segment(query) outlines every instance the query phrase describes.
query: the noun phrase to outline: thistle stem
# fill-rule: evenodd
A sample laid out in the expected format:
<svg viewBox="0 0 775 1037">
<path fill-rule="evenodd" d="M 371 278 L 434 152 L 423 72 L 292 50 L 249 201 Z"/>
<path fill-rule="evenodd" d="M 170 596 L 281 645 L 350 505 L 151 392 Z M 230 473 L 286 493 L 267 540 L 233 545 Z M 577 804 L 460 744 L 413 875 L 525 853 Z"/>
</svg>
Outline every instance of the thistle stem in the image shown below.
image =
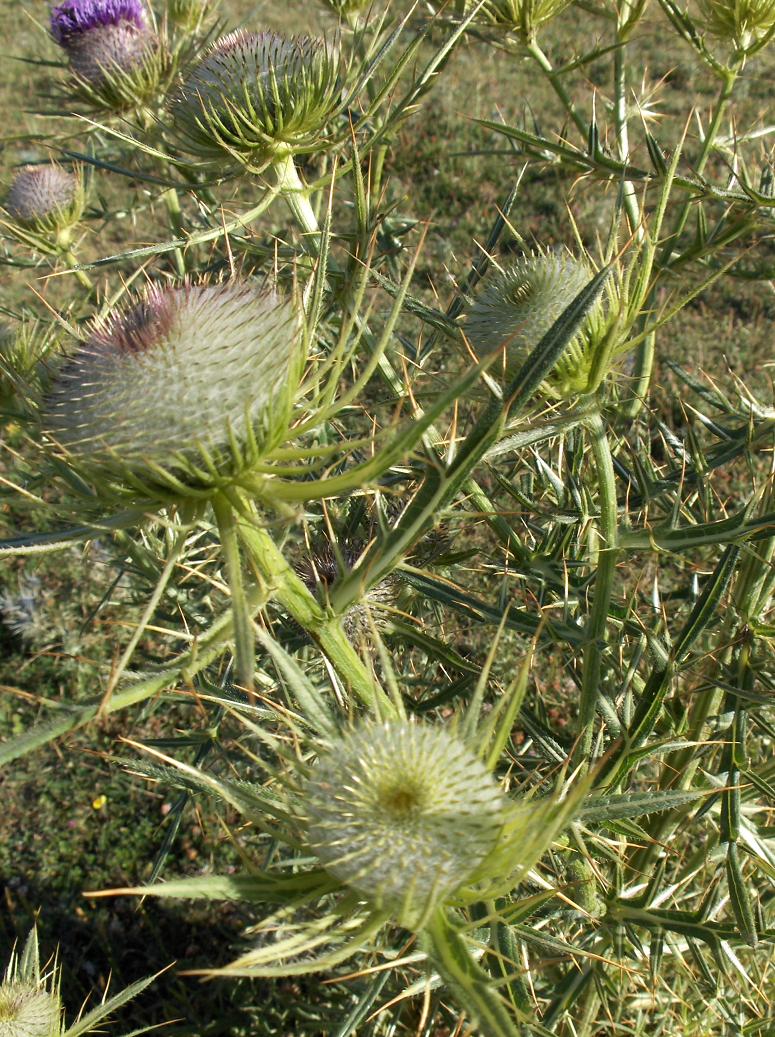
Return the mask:
<svg viewBox="0 0 775 1037">
<path fill-rule="evenodd" d="M 489 976 L 474 960 L 464 939 L 455 923 L 444 911 L 440 910 L 433 915 L 422 935 L 426 951 L 445 984 L 451 997 L 464 1010 L 483 1037 L 520 1037 L 519 1027 L 510 1017 Z"/>
<path fill-rule="evenodd" d="M 269 585 L 271 594 L 303 629 L 317 642 L 343 680 L 360 699 L 380 716 L 394 716 L 397 711 L 345 635 L 338 617 L 327 614 L 310 590 L 293 569 L 267 532 L 254 523 L 246 521 L 239 526 L 239 534 L 243 544 L 261 577 Z"/>
<path fill-rule="evenodd" d="M 170 226 L 176 238 L 183 237 L 183 224 L 179 196 L 174 186 L 163 193 L 162 198 L 168 214 Z M 177 246 L 173 253 L 178 276 L 183 278 L 186 273 L 185 257 L 182 250 Z"/>
<path fill-rule="evenodd" d="M 602 546 L 598 553 L 594 585 L 594 595 L 585 632 L 586 646 L 583 661 L 580 708 L 580 740 L 578 749 L 581 759 L 588 760 L 592 749 L 594 715 L 603 697 L 600 687 L 602 661 L 618 556 L 617 501 L 614 468 L 605 425 L 599 412 L 593 412 L 585 420 L 597 477 L 599 500 L 598 532 L 602 540 Z"/>
<path fill-rule="evenodd" d="M 320 245 L 320 230 L 318 221 L 310 201 L 308 189 L 301 180 L 292 155 L 289 155 L 274 164 L 272 168 L 275 175 L 279 191 L 284 198 L 293 216 L 305 234 L 305 244 L 309 253 L 314 256 L 318 256 Z"/>
<path fill-rule="evenodd" d="M 255 667 L 255 641 L 252 625 L 252 618 L 245 592 L 237 531 L 238 527 L 237 517 L 229 501 L 222 495 L 216 494 L 211 502 L 218 527 L 231 599 L 234 620 L 235 666 L 238 684 L 250 694 L 253 690 Z"/>
<path fill-rule="evenodd" d="M 554 69 L 550 61 L 534 38 L 527 45 L 528 52 L 536 61 L 582 136 L 586 139 L 588 128 L 583 118 L 578 112 L 572 99 L 561 80 L 560 76 Z"/>
<path fill-rule="evenodd" d="M 614 94 L 615 98 L 614 111 L 615 128 L 620 159 L 625 166 L 629 161 L 629 139 L 627 109 L 627 85 L 626 42 L 620 38 L 614 53 Z M 625 180 L 622 184 L 622 200 L 633 233 L 639 238 L 643 235 L 640 209 L 633 181 Z"/>
<path fill-rule="evenodd" d="M 739 74 L 740 68 L 726 69 L 708 130 L 695 166 L 695 176 L 701 177 L 712 152 L 723 119 Z M 651 382 L 655 357 L 655 338 L 653 334 L 645 339 L 636 352 L 633 375 L 634 381 L 633 394 L 625 413 L 626 418 L 632 419 L 638 414 L 642 407 Z M 685 228 L 691 211 L 692 201 L 688 199 L 682 206 L 673 229 L 668 235 L 662 246 L 659 265 L 662 270 L 669 267 L 672 251 L 678 238 Z M 653 298 L 647 307 L 653 303 Z"/>
</svg>

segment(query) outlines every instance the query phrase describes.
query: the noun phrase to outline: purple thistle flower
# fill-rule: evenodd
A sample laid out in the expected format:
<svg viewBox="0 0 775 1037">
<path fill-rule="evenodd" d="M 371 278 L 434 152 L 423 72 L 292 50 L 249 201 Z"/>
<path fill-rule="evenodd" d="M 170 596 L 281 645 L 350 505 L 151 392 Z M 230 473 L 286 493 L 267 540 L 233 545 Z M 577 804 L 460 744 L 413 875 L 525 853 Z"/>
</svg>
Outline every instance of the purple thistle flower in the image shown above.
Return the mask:
<svg viewBox="0 0 775 1037">
<path fill-rule="evenodd" d="M 127 23 L 142 31 L 146 29 L 146 13 L 142 0 L 64 0 L 64 2 L 53 8 L 51 12 L 50 26 L 53 39 L 60 45 L 66 48 L 78 37 L 95 29 Z"/>
</svg>

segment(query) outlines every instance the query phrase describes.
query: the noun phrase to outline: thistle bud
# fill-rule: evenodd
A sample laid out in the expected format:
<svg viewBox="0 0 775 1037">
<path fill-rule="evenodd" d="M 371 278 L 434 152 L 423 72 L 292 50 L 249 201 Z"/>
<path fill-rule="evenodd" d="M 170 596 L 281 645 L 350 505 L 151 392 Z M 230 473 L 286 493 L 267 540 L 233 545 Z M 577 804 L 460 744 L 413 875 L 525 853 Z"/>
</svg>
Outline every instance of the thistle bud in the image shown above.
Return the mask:
<svg viewBox="0 0 775 1037">
<path fill-rule="evenodd" d="M 482 355 L 498 350 L 504 351 L 502 365 L 496 361 L 489 370 L 497 377 L 502 374 L 505 385 L 511 382 L 530 353 L 593 276 L 586 264 L 566 255 L 537 255 L 526 257 L 487 276 L 479 293 L 467 314 L 465 332 L 472 346 Z M 590 364 L 589 340 L 600 321 L 600 307 L 588 317 L 585 325 L 569 344 L 544 385 L 546 394 L 555 398 L 562 398 L 586 391 Z"/>
<path fill-rule="evenodd" d="M 705 29 L 713 36 L 734 43 L 740 50 L 745 50 L 757 42 L 775 27 L 775 0 L 698 0 L 700 10 Z"/>
<path fill-rule="evenodd" d="M 567 8 L 573 0 L 486 0 L 481 11 L 481 17 L 495 25 L 517 34 L 527 41 L 535 37 L 537 30 L 554 18 Z"/>
<path fill-rule="evenodd" d="M 235 31 L 217 40 L 199 63 L 194 66 L 170 104 L 171 123 L 185 149 L 209 164 L 221 163 L 229 156 L 234 164 L 262 168 L 290 154 L 313 150 L 320 145 L 327 122 L 340 106 L 343 88 L 338 51 L 324 40 L 305 36 L 287 38 L 270 31 L 258 33 Z"/>
<path fill-rule="evenodd" d="M 403 721 L 380 724 L 368 723 L 337 741 L 314 765 L 304 788 L 307 842 L 329 872 L 364 895 L 376 908 L 388 911 L 409 928 L 417 927 L 435 905 L 449 898 L 475 876 L 477 869 L 496 845 L 504 820 L 504 801 L 495 782 L 480 760 L 454 735 L 441 728 Z"/>
<path fill-rule="evenodd" d="M 84 203 L 84 193 L 80 176 L 76 173 L 68 171 L 56 163 L 24 167 L 16 174 L 8 193 L 5 206 L 7 213 L 19 224 L 33 229 L 41 233 L 62 233 L 73 227 L 82 215 Z"/>
<path fill-rule="evenodd" d="M 59 1037 L 61 1030 L 61 1004 L 58 996 L 36 983 L 10 980 L 0 984 L 0 1037 Z"/>
<path fill-rule="evenodd" d="M 51 440 L 74 462 L 118 481 L 109 492 L 128 486 L 156 498 L 169 491 L 196 496 L 228 483 L 258 460 L 286 430 L 300 371 L 301 322 L 296 304 L 243 282 L 219 285 L 152 288 L 141 302 L 97 329 L 59 372 L 44 408 L 44 425 Z"/>
</svg>

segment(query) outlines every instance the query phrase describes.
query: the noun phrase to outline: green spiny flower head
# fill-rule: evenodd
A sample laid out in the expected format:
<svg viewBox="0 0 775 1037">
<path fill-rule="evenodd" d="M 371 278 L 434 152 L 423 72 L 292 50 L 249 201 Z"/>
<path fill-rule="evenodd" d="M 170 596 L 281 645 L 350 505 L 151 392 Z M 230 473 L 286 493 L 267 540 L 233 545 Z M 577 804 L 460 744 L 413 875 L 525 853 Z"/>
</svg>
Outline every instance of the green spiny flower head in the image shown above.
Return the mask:
<svg viewBox="0 0 775 1037">
<path fill-rule="evenodd" d="M 7 195 L 5 206 L 8 215 L 21 226 L 30 228 L 42 234 L 54 234 L 67 232 L 78 222 L 83 212 L 84 202 L 84 190 L 80 174 L 66 170 L 57 163 L 25 166 L 14 177 Z"/>
<path fill-rule="evenodd" d="M 589 281 L 593 273 L 587 264 L 569 255 L 539 253 L 519 260 L 488 275 L 467 314 L 465 332 L 473 348 L 482 355 L 498 350 L 503 350 L 502 374 L 505 385 L 513 379 L 532 350 Z M 571 342 L 543 386 L 546 396 L 561 399 L 593 390 L 589 383 L 593 344 L 603 335 L 605 322 L 602 309 L 599 305 L 592 311 L 581 331 Z M 497 362 L 489 370 L 499 377 L 499 366 Z"/>
<path fill-rule="evenodd" d="M 570 5 L 571 0 L 486 0 L 481 11 L 481 17 L 493 24 L 508 31 L 516 33 L 525 40 L 532 40 L 537 30 L 561 13 Z"/>
<path fill-rule="evenodd" d="M 395 915 L 406 926 L 413 927 L 470 879 L 497 843 L 504 821 L 505 802 L 491 774 L 465 744 L 445 729 L 403 721 L 365 724 L 331 745 L 314 766 L 304 789 L 307 841 L 326 869 L 347 885 L 363 894 L 372 904 Z"/>
<path fill-rule="evenodd" d="M 322 39 L 305 36 L 287 38 L 271 31 L 255 33 L 236 30 L 216 41 L 198 64 L 193 67 L 168 107 L 172 125 L 184 148 L 204 162 L 215 165 L 231 158 L 231 163 L 259 170 L 288 155 L 316 150 L 324 138 L 326 125 L 340 107 L 343 91 L 342 67 L 338 49 Z"/>
<path fill-rule="evenodd" d="M 708 32 L 720 39 L 730 41 L 743 51 L 775 29 L 775 0 L 698 0 L 700 10 Z"/>
<path fill-rule="evenodd" d="M 108 493 L 120 492 L 121 486 L 157 497 L 167 491 L 198 496 L 223 485 L 254 464 L 287 431 L 291 406 L 300 375 L 302 327 L 297 303 L 246 283 L 230 282 L 222 284 L 150 289 L 143 300 L 98 328 L 59 371 L 44 407 L 44 425 L 48 437 L 70 462 L 109 479 Z"/>
<path fill-rule="evenodd" d="M 61 1004 L 58 996 L 36 983 L 12 981 L 0 984 L 0 1037 L 59 1037 L 61 1030 Z"/>
</svg>

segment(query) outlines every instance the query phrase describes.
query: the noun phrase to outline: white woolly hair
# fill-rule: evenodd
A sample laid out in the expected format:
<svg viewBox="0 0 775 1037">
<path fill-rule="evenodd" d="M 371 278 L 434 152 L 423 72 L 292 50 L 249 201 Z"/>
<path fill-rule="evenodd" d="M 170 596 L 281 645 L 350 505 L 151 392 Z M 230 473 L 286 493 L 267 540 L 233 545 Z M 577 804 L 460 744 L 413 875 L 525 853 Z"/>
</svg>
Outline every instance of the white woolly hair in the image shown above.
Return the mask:
<svg viewBox="0 0 775 1037">
<path fill-rule="evenodd" d="M 460 739 L 443 729 L 411 722 L 389 722 L 382 724 L 364 724 L 330 747 L 314 766 L 304 789 L 307 842 L 330 873 L 367 897 L 376 907 L 387 909 L 409 928 L 438 902 L 466 883 L 496 844 L 504 819 L 504 799 L 488 770 Z"/>
<path fill-rule="evenodd" d="M 49 436 L 72 456 L 87 462 L 128 465 L 152 462 L 168 470 L 180 458 L 214 453 L 254 436 L 269 420 L 273 400 L 291 380 L 301 338 L 301 323 L 297 305 L 271 291 L 261 291 L 249 284 L 231 282 L 220 285 L 152 288 L 143 300 L 93 333 L 59 373 L 44 409 L 44 426 Z"/>
</svg>

